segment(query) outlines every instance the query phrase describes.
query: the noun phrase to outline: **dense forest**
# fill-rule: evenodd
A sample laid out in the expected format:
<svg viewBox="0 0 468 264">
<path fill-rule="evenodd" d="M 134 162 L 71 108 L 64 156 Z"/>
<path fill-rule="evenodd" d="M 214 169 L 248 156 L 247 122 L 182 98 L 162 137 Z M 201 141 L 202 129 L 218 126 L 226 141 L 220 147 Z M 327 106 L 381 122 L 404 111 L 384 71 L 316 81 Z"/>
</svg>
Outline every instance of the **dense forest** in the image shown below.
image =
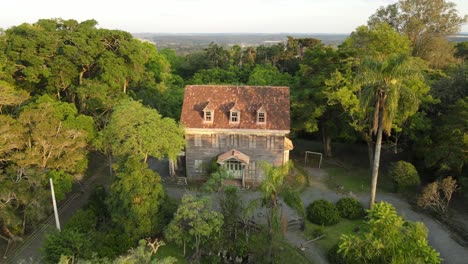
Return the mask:
<svg viewBox="0 0 468 264">
<path fill-rule="evenodd" d="M 86 210 L 81 211 L 71 225 L 75 226 L 50 239 L 50 251 L 48 262 L 57 262 L 62 254 L 88 259 L 101 257 L 114 258 L 136 244 L 139 239 L 164 234 L 182 245 L 192 244 L 197 256 L 204 244 L 216 245 L 210 238 L 222 228 L 226 228 L 224 243 L 228 243 L 237 223 L 228 223 L 228 217 L 239 208 L 227 202 L 238 195 L 230 190 L 223 193 L 225 210 L 219 213 L 209 211 L 210 203 L 205 200 L 187 196 L 179 207 L 168 197 L 157 174 L 147 167 L 148 156 L 174 158 L 184 147 L 183 128 L 178 125 L 185 84 L 212 84 L 289 86 L 291 93 L 291 137 L 320 139 L 325 157 L 332 157 L 334 142 L 351 142 L 367 146 L 370 167 L 376 186 L 381 145 L 390 148 L 396 153 L 403 151 L 407 152 L 408 161 L 415 165 L 425 183 L 452 176 L 458 183 L 457 199 L 468 199 L 468 154 L 468 42 L 449 42 L 446 37 L 458 32 L 467 17 L 460 17 L 452 3 L 436 0 L 425 0 L 432 5 L 418 5 L 419 1 L 403 1 L 380 8 L 369 19 L 367 24 L 359 27 L 338 47 L 328 45 L 317 39 L 289 37 L 284 43 L 246 47 L 235 45 L 229 48 L 213 42 L 200 51 L 182 55 L 171 49 L 159 49 L 153 44 L 136 39 L 128 32 L 98 28 L 95 20 L 82 21 L 55 19 L 42 19 L 32 24 L 26 23 L 0 31 L 0 213 L 1 239 L 18 242 L 51 213 L 48 178 L 54 179 L 57 200 L 63 200 L 74 184 L 86 177 L 90 152 L 100 152 L 106 156 L 113 179 L 109 191 L 96 188 Z M 194 218 L 192 210 L 197 210 L 200 223 L 205 223 L 196 234 L 182 229 L 173 220 L 186 221 Z M 57 248 L 70 242 L 75 248 L 68 250 Z M 89 235 L 99 242 L 92 245 L 87 242 Z M 271 248 L 258 251 L 271 254 Z"/>
</svg>

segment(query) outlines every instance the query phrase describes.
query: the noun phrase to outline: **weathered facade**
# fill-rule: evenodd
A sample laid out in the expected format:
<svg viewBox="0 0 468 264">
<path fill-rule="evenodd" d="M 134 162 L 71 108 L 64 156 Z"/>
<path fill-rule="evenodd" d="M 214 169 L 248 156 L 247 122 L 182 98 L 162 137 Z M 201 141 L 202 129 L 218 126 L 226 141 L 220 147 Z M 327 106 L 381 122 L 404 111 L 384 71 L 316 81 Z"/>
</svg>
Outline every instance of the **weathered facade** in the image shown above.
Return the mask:
<svg viewBox="0 0 468 264">
<path fill-rule="evenodd" d="M 186 149 L 186 174 L 189 179 L 193 179 L 206 177 L 206 167 L 214 160 L 228 170 L 234 178 L 244 186 L 257 185 L 264 179 L 263 172 L 259 166 L 263 160 L 277 167 L 289 161 L 289 151 L 293 148 L 290 140 L 286 138 L 290 131 L 290 116 L 289 87 L 232 86 L 199 86 L 195 85 L 186 87 L 181 117 L 181 122 L 185 127 Z"/>
</svg>

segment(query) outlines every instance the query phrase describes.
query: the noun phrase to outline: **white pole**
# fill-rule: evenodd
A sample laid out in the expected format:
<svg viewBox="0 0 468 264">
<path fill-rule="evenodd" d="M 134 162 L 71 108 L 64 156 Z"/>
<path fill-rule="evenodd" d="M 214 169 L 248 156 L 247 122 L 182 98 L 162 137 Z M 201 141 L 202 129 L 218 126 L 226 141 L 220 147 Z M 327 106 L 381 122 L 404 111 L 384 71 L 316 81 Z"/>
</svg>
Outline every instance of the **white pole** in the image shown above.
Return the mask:
<svg viewBox="0 0 468 264">
<path fill-rule="evenodd" d="M 61 231 L 59 219 L 57 207 L 56 203 L 55 196 L 54 188 L 52 178 L 50 178 L 51 193 L 52 197 L 54 211 L 55 217 L 56 226 L 59 231 Z"/>
</svg>

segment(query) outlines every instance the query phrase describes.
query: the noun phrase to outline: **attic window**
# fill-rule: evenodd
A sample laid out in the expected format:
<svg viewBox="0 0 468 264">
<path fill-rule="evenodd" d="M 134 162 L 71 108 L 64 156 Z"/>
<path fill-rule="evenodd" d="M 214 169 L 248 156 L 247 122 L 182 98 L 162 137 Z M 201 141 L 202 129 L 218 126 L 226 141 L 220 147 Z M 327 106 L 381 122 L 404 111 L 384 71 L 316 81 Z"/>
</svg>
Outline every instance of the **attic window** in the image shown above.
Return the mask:
<svg viewBox="0 0 468 264">
<path fill-rule="evenodd" d="M 213 122 L 213 112 L 210 110 L 205 110 L 204 113 L 204 122 Z"/>
<path fill-rule="evenodd" d="M 262 106 L 259 110 L 258 108 L 257 115 L 257 124 L 265 124 L 266 122 L 266 112 L 264 108 Z"/>
<path fill-rule="evenodd" d="M 258 118 L 257 122 L 260 123 L 265 123 L 266 121 L 266 114 L 263 112 L 259 112 L 258 114 Z"/>
<path fill-rule="evenodd" d="M 230 122 L 233 123 L 238 123 L 240 118 L 240 115 L 238 111 L 231 111 L 230 114 Z"/>
</svg>

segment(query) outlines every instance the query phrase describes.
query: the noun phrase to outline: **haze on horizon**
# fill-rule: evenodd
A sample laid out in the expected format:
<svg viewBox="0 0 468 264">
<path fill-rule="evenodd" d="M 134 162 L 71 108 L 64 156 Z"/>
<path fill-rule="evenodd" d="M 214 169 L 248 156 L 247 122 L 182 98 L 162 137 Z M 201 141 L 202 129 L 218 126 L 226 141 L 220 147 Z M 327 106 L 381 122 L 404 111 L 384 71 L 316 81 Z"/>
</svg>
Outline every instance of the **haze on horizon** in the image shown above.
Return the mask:
<svg viewBox="0 0 468 264">
<path fill-rule="evenodd" d="M 98 21 L 100 27 L 112 29 L 119 29 L 135 33 L 151 32 L 158 33 L 304 33 L 351 33 L 357 26 L 365 24 L 369 16 L 375 12 L 377 8 L 396 2 L 396 0 L 249 0 L 226 1 L 218 0 L 173 0 L 169 1 L 153 0 L 135 0 L 131 1 L 115 0 L 83 0 L 78 2 L 68 3 L 62 0 L 24 0 L 22 1 L 6 1 L 2 3 L 2 15 L 0 19 L 0 28 L 6 29 L 25 22 L 33 23 L 42 18 L 53 18 L 74 19 L 79 21 L 94 19 Z M 465 14 L 468 10 L 468 1 L 462 0 L 451 0 L 457 4 L 457 8 L 460 14 Z M 468 32 L 468 24 L 462 27 L 462 32 Z"/>
</svg>

